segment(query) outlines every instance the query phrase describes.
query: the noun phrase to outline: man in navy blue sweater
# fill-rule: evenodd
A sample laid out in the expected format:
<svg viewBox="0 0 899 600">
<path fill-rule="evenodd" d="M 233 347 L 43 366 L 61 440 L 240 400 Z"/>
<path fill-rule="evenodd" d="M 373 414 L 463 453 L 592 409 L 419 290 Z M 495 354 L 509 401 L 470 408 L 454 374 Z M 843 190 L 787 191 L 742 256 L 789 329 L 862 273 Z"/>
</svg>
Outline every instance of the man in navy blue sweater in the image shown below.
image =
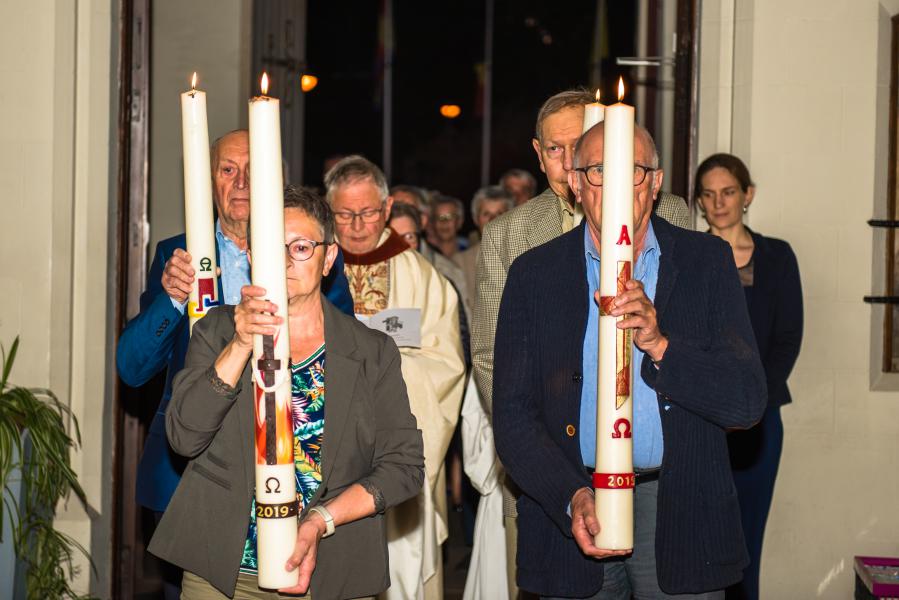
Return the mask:
<svg viewBox="0 0 899 600">
<path fill-rule="evenodd" d="M 584 208 L 585 220 L 580 227 L 526 253 L 512 264 L 502 298 L 495 344 L 494 429 L 497 450 L 508 473 L 523 492 L 518 502 L 518 585 L 544 597 L 612 599 L 685 597 L 692 598 L 723 598 L 723 588 L 739 579 L 748 560 L 727 453 L 726 430 L 749 427 L 760 418 L 766 403 L 766 385 L 736 269 L 728 245 L 708 235 L 677 228 L 652 215 L 652 200 L 658 193 L 663 177 L 652 137 L 639 126 L 634 133 L 634 278 L 613 302 L 612 316 L 627 315 L 618 326 L 631 330 L 633 343 L 634 461 L 636 472 L 633 553 L 596 548 L 592 538 L 604 524 L 596 522 L 590 477 L 595 461 L 598 294 L 602 200 L 603 124 L 582 135 L 575 152 L 575 168 L 569 175 L 569 185 Z"/>
</svg>

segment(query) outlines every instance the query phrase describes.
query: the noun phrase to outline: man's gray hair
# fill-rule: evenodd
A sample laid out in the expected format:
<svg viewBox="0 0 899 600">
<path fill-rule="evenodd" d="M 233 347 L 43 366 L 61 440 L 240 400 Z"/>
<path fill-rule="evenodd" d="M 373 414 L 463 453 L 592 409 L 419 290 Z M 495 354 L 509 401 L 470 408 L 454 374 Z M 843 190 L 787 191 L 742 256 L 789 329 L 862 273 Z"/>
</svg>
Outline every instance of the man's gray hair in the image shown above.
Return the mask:
<svg viewBox="0 0 899 600">
<path fill-rule="evenodd" d="M 447 204 L 453 205 L 456 211 L 458 218 L 464 219 L 464 206 L 460 200 L 451 196 L 440 194 L 434 194 L 431 200 L 431 217 L 436 218 L 437 207 Z"/>
<path fill-rule="evenodd" d="M 500 185 L 504 186 L 507 179 L 511 178 L 524 179 L 535 193 L 536 192 L 537 182 L 536 178 L 528 171 L 520 168 L 512 168 L 503 173 L 499 180 Z"/>
<path fill-rule="evenodd" d="M 642 137 L 644 145 L 650 150 L 650 163 L 648 166 L 654 169 L 658 169 L 660 160 L 656 144 L 648 130 L 639 124 L 635 124 L 634 128 L 635 136 Z M 575 167 L 585 166 L 580 164 L 580 157 L 584 142 L 587 136 L 586 131 L 578 140 L 575 146 L 574 161 Z M 604 131 L 604 122 L 600 122 L 592 127 L 588 132 L 592 132 L 596 130 L 595 135 L 602 135 Z"/>
<path fill-rule="evenodd" d="M 339 187 L 367 179 L 371 181 L 378 190 L 381 201 L 385 202 L 389 195 L 389 191 L 386 178 L 379 167 L 361 155 L 352 155 L 339 160 L 326 174 L 324 180 L 326 191 L 326 197 L 329 203 L 333 203 L 334 195 Z"/>
<path fill-rule="evenodd" d="M 429 210 L 429 203 L 427 191 L 417 186 L 405 184 L 400 184 L 392 186 L 389 191 L 391 196 L 395 196 L 397 192 L 409 194 L 415 198 L 417 209 L 423 213 L 427 213 Z"/>
<path fill-rule="evenodd" d="M 535 132 L 535 138 L 542 142 L 543 140 L 543 133 L 542 129 L 544 121 L 551 115 L 557 113 L 566 108 L 582 107 L 586 104 L 594 102 L 595 100 L 594 94 L 585 88 L 581 87 L 567 90 L 556 94 L 546 100 L 539 110 L 536 123 Z"/>
<path fill-rule="evenodd" d="M 477 218 L 482 205 L 486 201 L 502 201 L 507 211 L 514 207 L 514 199 L 512 195 L 500 185 L 491 185 L 482 187 L 476 191 L 472 199 L 471 206 L 471 212 L 474 222 L 477 223 Z"/>
</svg>

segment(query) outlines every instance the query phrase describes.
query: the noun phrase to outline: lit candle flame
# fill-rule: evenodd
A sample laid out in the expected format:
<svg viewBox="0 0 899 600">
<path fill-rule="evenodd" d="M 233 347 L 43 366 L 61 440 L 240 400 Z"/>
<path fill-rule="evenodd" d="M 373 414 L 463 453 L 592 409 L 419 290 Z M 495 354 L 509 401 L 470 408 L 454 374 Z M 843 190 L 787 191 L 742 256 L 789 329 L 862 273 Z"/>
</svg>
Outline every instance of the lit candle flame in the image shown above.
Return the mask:
<svg viewBox="0 0 899 600">
<path fill-rule="evenodd" d="M 191 88 L 192 90 L 196 90 L 197 78 L 197 74 L 195 71 L 192 76 L 191 83 Z"/>
<path fill-rule="evenodd" d="M 261 92 L 263 96 L 267 95 L 269 85 L 269 81 L 268 76 L 266 72 L 264 72 L 261 78 Z"/>
<path fill-rule="evenodd" d="M 624 90 L 623 77 L 619 77 L 618 88 L 618 99 L 620 103 L 623 99 L 624 95 Z"/>
<path fill-rule="evenodd" d="M 597 88 L 595 94 L 595 99 L 598 104 L 600 101 L 600 90 L 601 89 Z"/>
</svg>

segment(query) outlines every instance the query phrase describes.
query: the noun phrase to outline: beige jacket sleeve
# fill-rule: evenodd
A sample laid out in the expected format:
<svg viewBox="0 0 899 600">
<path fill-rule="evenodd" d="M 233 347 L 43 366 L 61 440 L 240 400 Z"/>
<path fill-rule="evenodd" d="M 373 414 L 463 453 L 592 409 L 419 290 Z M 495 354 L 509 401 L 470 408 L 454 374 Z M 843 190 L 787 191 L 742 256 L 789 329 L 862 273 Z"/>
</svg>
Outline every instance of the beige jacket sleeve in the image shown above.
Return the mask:
<svg viewBox="0 0 899 600">
<path fill-rule="evenodd" d="M 501 246 L 502 241 L 498 237 L 499 230 L 490 223 L 484 230 L 477 263 L 476 288 L 476 298 L 471 329 L 471 349 L 473 370 L 476 384 L 488 416 L 492 420 L 493 351 L 495 334 L 500 304 L 506 279 L 506 268 L 502 261 Z"/>
</svg>

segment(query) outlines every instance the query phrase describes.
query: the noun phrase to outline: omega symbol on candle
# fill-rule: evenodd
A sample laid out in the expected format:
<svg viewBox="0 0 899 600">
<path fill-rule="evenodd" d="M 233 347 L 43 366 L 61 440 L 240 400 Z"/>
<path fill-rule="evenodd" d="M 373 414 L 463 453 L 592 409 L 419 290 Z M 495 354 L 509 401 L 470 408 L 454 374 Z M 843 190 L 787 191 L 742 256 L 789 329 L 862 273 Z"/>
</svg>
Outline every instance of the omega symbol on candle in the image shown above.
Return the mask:
<svg viewBox="0 0 899 600">
<path fill-rule="evenodd" d="M 207 257 L 204 257 L 199 261 L 200 271 L 207 272 L 211 271 L 211 259 Z"/>
<path fill-rule="evenodd" d="M 632 437 L 630 421 L 624 418 L 620 418 L 614 422 L 613 429 L 612 438 L 617 439 L 623 438 L 627 439 Z"/>
</svg>

